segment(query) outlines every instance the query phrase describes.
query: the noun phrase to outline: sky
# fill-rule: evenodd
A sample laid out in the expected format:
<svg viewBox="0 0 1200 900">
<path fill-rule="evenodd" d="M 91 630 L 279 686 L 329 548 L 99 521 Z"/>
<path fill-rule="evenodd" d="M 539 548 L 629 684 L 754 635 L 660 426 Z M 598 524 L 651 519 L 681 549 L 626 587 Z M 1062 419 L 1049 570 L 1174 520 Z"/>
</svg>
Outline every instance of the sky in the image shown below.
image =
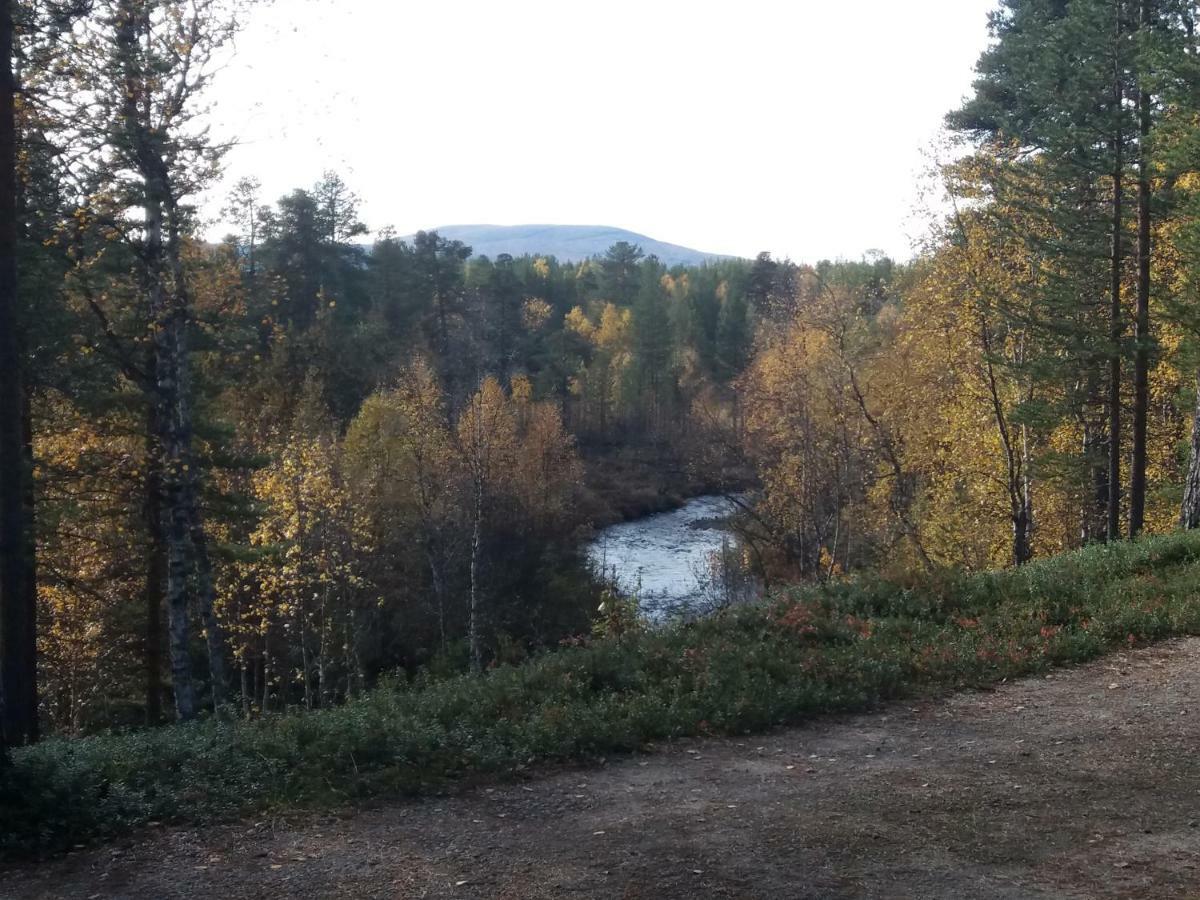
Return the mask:
<svg viewBox="0 0 1200 900">
<path fill-rule="evenodd" d="M 907 259 L 929 220 L 919 197 L 943 116 L 969 92 L 975 61 L 987 43 L 986 19 L 996 0 L 724 0 L 421 0 L 277 0 L 255 8 L 210 93 L 214 135 L 239 142 L 226 159 L 225 178 L 207 197 L 213 237 L 227 231 L 216 214 L 227 186 L 244 175 L 260 178 L 267 201 L 315 182 L 326 169 L 336 170 L 362 198 L 362 218 L 372 230 L 391 225 L 402 235 L 449 224 L 580 224 L 617 226 L 708 252 L 751 256 L 763 250 L 799 261 L 859 257 L 872 249 Z"/>
</svg>

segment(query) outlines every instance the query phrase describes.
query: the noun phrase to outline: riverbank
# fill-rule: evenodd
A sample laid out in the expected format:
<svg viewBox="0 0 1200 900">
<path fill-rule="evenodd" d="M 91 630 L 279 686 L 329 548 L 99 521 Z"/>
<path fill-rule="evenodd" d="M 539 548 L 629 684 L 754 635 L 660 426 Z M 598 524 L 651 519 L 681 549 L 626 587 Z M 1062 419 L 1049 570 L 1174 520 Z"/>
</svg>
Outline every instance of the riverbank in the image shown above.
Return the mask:
<svg viewBox="0 0 1200 900">
<path fill-rule="evenodd" d="M 829 712 L 861 710 L 886 700 L 987 685 L 1094 657 L 1117 646 L 1200 632 L 1200 534 L 1188 533 L 1087 549 L 1010 571 L 946 578 L 915 587 L 864 579 L 798 589 L 768 605 L 741 607 L 678 627 L 631 633 L 543 654 L 521 666 L 499 666 L 481 678 L 461 677 L 379 689 L 341 708 L 234 723 L 207 722 L 124 735 L 47 742 L 13 753 L 12 765 L 0 775 L 0 853 L 9 857 L 57 851 L 87 840 L 109 838 L 151 822 L 203 822 L 283 810 L 339 807 L 382 795 L 441 792 L 453 781 L 487 775 L 513 777 L 539 761 L 589 759 L 642 749 L 647 743 L 699 734 L 748 734 Z"/>
</svg>

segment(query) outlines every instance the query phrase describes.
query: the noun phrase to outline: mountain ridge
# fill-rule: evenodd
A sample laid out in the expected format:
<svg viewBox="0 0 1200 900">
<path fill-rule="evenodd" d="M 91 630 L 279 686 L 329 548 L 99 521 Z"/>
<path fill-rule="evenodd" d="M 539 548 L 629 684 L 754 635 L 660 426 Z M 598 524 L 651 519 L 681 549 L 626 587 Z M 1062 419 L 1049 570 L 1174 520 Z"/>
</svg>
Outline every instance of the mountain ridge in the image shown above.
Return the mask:
<svg viewBox="0 0 1200 900">
<path fill-rule="evenodd" d="M 656 256 L 666 265 L 699 265 L 705 262 L 735 258 L 728 254 L 711 253 L 655 239 L 646 235 L 613 226 L 534 224 L 517 225 L 457 224 L 428 229 L 448 239 L 461 241 L 471 247 L 474 255 L 493 258 L 505 252 L 515 257 L 526 255 L 552 256 L 563 261 L 579 261 L 603 254 L 612 244 L 623 241 L 640 246 L 646 254 Z"/>
</svg>

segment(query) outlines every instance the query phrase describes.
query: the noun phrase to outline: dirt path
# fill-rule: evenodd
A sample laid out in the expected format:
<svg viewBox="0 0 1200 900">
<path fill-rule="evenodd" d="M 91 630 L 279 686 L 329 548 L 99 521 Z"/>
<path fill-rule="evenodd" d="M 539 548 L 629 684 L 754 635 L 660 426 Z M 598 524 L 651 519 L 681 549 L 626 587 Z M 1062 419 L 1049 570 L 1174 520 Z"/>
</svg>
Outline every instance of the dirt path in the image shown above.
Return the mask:
<svg viewBox="0 0 1200 900">
<path fill-rule="evenodd" d="M 1188 640 L 1107 658 L 1090 666 L 1002 686 L 998 691 L 830 720 L 764 737 L 683 742 L 650 756 L 621 760 L 604 767 L 563 771 L 522 784 L 476 790 L 454 798 L 397 804 L 342 817 L 309 818 L 300 823 L 250 823 L 198 830 L 172 830 L 16 872 L 0 873 L 0 896 L 19 898 L 95 897 L 330 898 L 690 898 L 1077 898 L 1200 897 L 1200 714 L 1200 640 Z"/>
</svg>

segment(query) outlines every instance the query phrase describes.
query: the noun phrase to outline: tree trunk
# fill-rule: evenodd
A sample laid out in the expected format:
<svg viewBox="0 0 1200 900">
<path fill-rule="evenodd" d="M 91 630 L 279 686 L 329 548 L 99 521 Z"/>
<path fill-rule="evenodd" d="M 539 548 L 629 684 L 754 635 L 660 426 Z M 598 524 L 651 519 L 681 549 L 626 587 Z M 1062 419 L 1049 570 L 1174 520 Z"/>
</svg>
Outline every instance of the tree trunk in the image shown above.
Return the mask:
<svg viewBox="0 0 1200 900">
<path fill-rule="evenodd" d="M 32 711 L 29 727 L 28 739 L 31 743 L 40 737 L 39 698 L 37 690 L 37 614 L 38 604 L 36 526 L 36 487 L 33 475 L 34 469 L 34 457 L 32 407 L 32 388 L 28 378 L 24 384 L 21 427 L 22 431 L 23 493 L 22 499 L 25 513 L 24 525 L 25 531 L 24 554 L 25 558 L 24 605 L 26 612 L 25 645 L 32 663 L 32 670 L 29 676 L 27 706 Z M 27 358 L 25 349 L 22 345 L 19 349 L 23 359 Z"/>
<path fill-rule="evenodd" d="M 1181 512 L 1181 524 L 1184 529 L 1200 528 L 1200 372 L 1197 373 L 1195 411 L 1191 440 L 1189 464 L 1184 489 L 1184 494 Z"/>
<path fill-rule="evenodd" d="M 155 422 L 155 404 L 151 402 L 147 417 L 147 438 L 145 495 L 143 510 L 147 539 L 146 578 L 143 595 L 145 614 L 144 654 L 146 724 L 155 725 L 162 721 L 162 671 L 163 647 L 162 610 L 164 603 L 167 558 L 162 503 L 161 461 L 154 436 L 159 432 Z"/>
<path fill-rule="evenodd" d="M 1137 280 L 1135 326 L 1133 441 L 1130 480 L 1129 513 L 1129 537 L 1136 537 L 1144 527 L 1147 454 L 1147 426 L 1149 391 L 1151 257 L 1152 251 L 1151 208 L 1152 192 L 1148 146 L 1152 127 L 1152 99 L 1143 82 L 1137 99 L 1139 117 L 1138 210 Z M 1141 28 L 1147 28 L 1153 24 L 1152 0 L 1141 0 Z M 1142 72 L 1138 76 L 1144 79 L 1146 73 Z"/>
<path fill-rule="evenodd" d="M 200 609 L 201 620 L 205 633 L 210 668 L 211 696 L 214 711 L 219 711 L 227 700 L 228 684 L 224 635 L 215 613 L 215 585 L 206 533 L 203 528 L 193 478 L 188 487 L 188 504 L 190 526 L 189 537 L 193 551 L 196 570 L 197 598 Z"/>
<path fill-rule="evenodd" d="M 188 579 L 190 568 L 187 514 L 179 496 L 181 489 L 176 476 L 164 477 L 164 496 L 167 513 L 166 551 L 167 571 L 165 598 L 168 612 L 169 650 L 173 689 L 177 716 L 184 721 L 194 718 L 197 712 L 197 703 L 190 661 L 190 641 Z M 177 463 L 171 462 L 168 466 L 175 467 Z"/>
<path fill-rule="evenodd" d="M 1108 412 L 1108 490 L 1106 538 L 1110 541 L 1118 540 L 1120 536 L 1121 436 L 1121 358 L 1120 344 L 1122 335 L 1121 287 L 1123 254 L 1122 239 L 1123 172 L 1121 138 L 1118 134 L 1115 144 L 1115 164 L 1113 174 L 1113 210 L 1111 248 L 1110 310 Z"/>
<path fill-rule="evenodd" d="M 311 676 L 312 664 L 308 643 L 307 615 L 302 615 L 299 621 L 298 626 L 300 637 L 302 675 L 303 679 L 303 697 L 306 710 L 312 710 L 314 707 L 312 691 L 312 680 Z"/>
<path fill-rule="evenodd" d="M 322 600 L 320 610 L 320 629 L 318 645 L 316 666 L 317 684 L 316 698 L 319 708 L 325 708 L 329 705 L 328 698 L 328 655 L 330 651 L 328 608 L 328 588 L 322 591 Z"/>
<path fill-rule="evenodd" d="M 1092 412 L 1085 410 L 1082 420 L 1083 437 L 1081 450 L 1086 471 L 1083 487 L 1082 506 L 1080 520 L 1080 543 L 1085 546 L 1105 539 L 1107 505 L 1109 496 L 1106 435 L 1102 417 L 1094 422 Z"/>
<path fill-rule="evenodd" d="M 1030 519 L 1027 506 L 1022 506 L 1013 517 L 1013 544 L 1012 553 L 1014 565 L 1019 567 L 1028 562 L 1032 557 L 1032 552 L 1029 532 Z"/>
<path fill-rule="evenodd" d="M 479 558 L 481 546 L 483 504 L 482 491 L 482 479 L 477 476 L 474 488 L 474 511 L 470 566 L 469 639 L 472 671 L 478 675 L 482 670 L 482 657 L 478 618 L 478 603 L 479 593 L 478 578 Z"/>
<path fill-rule="evenodd" d="M 176 405 L 180 444 L 179 450 L 184 480 L 183 502 L 188 520 L 188 539 L 191 545 L 197 585 L 197 601 L 206 639 L 210 669 L 211 691 L 214 712 L 219 711 L 227 699 L 228 681 L 223 633 L 215 613 L 215 586 L 210 555 L 197 488 L 198 474 L 192 465 L 192 417 L 188 385 L 189 359 L 185 339 L 191 304 L 182 257 L 180 212 L 172 192 L 166 189 L 162 197 L 166 229 L 165 256 L 170 272 L 173 291 L 171 302 L 178 323 L 177 354 L 175 365 L 177 389 Z M 164 163 L 163 185 L 166 180 Z"/>
<path fill-rule="evenodd" d="M 122 124 L 142 183 L 145 239 L 141 257 L 150 323 L 153 367 L 150 373 L 157 447 L 162 459 L 162 500 L 166 526 L 166 603 L 168 614 L 169 649 L 176 710 L 181 721 L 193 718 L 198 712 L 190 659 L 190 576 L 195 569 L 199 582 L 211 581 L 195 498 L 192 450 L 192 415 L 189 397 L 187 331 L 190 310 L 180 252 L 180 214 L 172 191 L 171 173 L 160 134 L 145 107 L 155 76 L 140 44 L 140 37 L 150 28 L 147 9 L 140 3 L 119 6 L 115 37 L 123 82 Z M 201 608 L 206 620 L 211 610 Z"/>
<path fill-rule="evenodd" d="M 430 569 L 432 586 L 437 606 L 440 645 L 442 652 L 445 653 L 447 646 L 446 624 L 445 617 L 445 594 L 444 583 L 433 539 L 430 534 L 433 526 L 426 524 L 426 537 L 424 542 L 427 560 Z"/>
<path fill-rule="evenodd" d="M 163 202 L 166 186 L 158 176 L 150 176 L 147 180 L 145 257 L 153 334 L 155 422 L 158 432 L 155 436 L 163 454 L 162 493 L 166 522 L 166 601 L 169 623 L 171 668 L 177 715 L 182 720 L 192 719 L 198 712 L 190 660 L 189 579 L 192 568 L 191 519 L 188 498 L 190 471 L 190 416 L 184 393 L 183 370 L 185 315 L 167 294 L 163 243 Z"/>
<path fill-rule="evenodd" d="M 38 737 L 36 671 L 36 605 L 30 555 L 26 489 L 27 471 L 23 435 L 25 401 L 22 353 L 19 332 L 17 266 L 16 131 L 14 96 L 12 0 L 0 0 L 0 55 L 4 58 L 0 79 L 0 374 L 0 576 L 0 745 L 32 742 Z"/>
<path fill-rule="evenodd" d="M 1027 426 L 1021 424 L 1021 458 L 1022 462 L 1019 485 L 1020 509 L 1017 519 L 1014 523 L 1014 561 L 1017 566 L 1023 565 L 1033 558 L 1032 536 L 1034 529 L 1033 480 L 1030 476 L 1032 457 Z"/>
<path fill-rule="evenodd" d="M 247 662 L 244 658 L 239 665 L 240 687 L 240 696 L 243 715 L 243 718 L 248 720 L 251 716 L 251 692 Z"/>
<path fill-rule="evenodd" d="M 265 715 L 269 709 L 270 695 L 270 687 L 273 674 L 272 660 L 270 646 L 270 621 L 265 624 L 263 635 L 261 670 L 261 693 L 260 714 Z"/>
</svg>

